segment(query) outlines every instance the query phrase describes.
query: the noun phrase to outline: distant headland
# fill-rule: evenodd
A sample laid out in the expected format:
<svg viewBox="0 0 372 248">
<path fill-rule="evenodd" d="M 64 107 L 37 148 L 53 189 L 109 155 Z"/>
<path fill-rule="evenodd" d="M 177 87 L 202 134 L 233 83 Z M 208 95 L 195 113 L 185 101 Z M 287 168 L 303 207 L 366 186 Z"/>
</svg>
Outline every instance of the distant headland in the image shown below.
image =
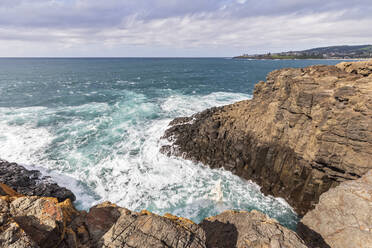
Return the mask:
<svg viewBox="0 0 372 248">
<path fill-rule="evenodd" d="M 315 48 L 310 49 L 301 51 L 292 51 L 276 53 L 258 54 L 248 55 L 250 54 L 245 54 L 238 56 L 234 57 L 234 59 L 365 59 L 372 58 L 372 45 L 365 45 L 349 46 L 345 45 L 343 46 L 334 46 Z"/>
</svg>

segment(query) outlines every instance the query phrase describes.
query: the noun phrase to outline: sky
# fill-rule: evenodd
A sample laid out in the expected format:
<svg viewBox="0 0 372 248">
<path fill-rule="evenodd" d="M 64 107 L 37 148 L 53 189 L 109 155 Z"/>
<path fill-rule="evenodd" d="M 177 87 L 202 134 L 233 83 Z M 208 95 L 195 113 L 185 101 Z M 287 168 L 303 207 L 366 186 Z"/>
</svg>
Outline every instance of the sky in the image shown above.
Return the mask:
<svg viewBox="0 0 372 248">
<path fill-rule="evenodd" d="M 0 0 L 0 57 L 144 57 L 229 57 L 246 53 L 251 54 L 305 49 L 323 46 L 338 45 L 353 45 L 372 44 L 372 0 L 212 0 L 38 0 Z"/>
</svg>

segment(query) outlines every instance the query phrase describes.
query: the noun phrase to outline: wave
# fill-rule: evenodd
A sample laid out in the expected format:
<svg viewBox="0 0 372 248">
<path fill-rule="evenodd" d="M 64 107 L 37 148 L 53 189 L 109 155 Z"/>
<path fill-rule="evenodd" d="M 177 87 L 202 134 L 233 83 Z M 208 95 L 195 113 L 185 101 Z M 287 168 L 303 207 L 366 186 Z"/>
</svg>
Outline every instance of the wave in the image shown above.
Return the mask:
<svg viewBox="0 0 372 248">
<path fill-rule="evenodd" d="M 237 93 L 218 92 L 207 95 L 186 95 L 171 91 L 155 100 L 143 94 L 125 90 L 116 103 L 90 103 L 78 106 L 47 108 L 40 107 L 11 109 L 1 107 L 0 114 L 4 117 L 0 122 L 0 158 L 25 164 L 29 167 L 36 165 L 44 173 L 49 175 L 63 186 L 67 187 L 75 193 L 78 199 L 77 204 L 79 208 L 85 209 L 101 201 L 110 201 L 133 210 L 147 209 L 159 214 L 168 212 L 186 217 L 198 222 L 208 216 L 215 215 L 226 209 L 261 210 L 290 227 L 296 225 L 297 216 L 285 201 L 262 195 L 258 186 L 252 182 L 244 180 L 224 170 L 212 170 L 201 164 L 197 164 L 180 158 L 168 157 L 160 153 L 159 149 L 167 141 L 160 139 L 173 117 L 190 115 L 210 107 L 223 105 L 250 98 L 250 95 Z"/>
</svg>

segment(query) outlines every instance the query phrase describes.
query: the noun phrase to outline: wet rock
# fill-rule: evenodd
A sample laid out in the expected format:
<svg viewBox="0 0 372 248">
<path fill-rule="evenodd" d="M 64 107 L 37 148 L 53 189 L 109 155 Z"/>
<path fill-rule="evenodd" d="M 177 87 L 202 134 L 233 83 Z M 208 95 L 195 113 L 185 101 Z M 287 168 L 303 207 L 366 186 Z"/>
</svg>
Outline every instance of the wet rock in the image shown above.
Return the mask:
<svg viewBox="0 0 372 248">
<path fill-rule="evenodd" d="M 321 195 L 319 202 L 314 209 L 306 214 L 299 225 L 298 231 L 304 239 L 309 239 L 309 230 L 323 237 L 325 242 L 332 248 L 357 247 L 362 248 L 372 247 L 372 171 L 370 171 L 358 180 L 343 182 L 338 186 Z"/>
<path fill-rule="evenodd" d="M 39 171 L 35 170 L 27 170 L 22 166 L 15 163 L 10 163 L 4 160 L 0 160 L 0 182 L 5 184 L 17 191 L 18 193 L 30 196 L 37 196 L 56 197 L 61 202 L 67 199 L 73 201 L 76 199 L 74 194 L 69 190 L 63 187 L 59 186 L 49 178 L 43 177 Z"/>
<path fill-rule="evenodd" d="M 372 105 L 372 78 L 369 73 L 371 62 L 342 64 L 335 66 L 312 66 L 301 69 L 281 69 L 269 73 L 266 82 L 260 82 L 255 87 L 253 99 L 242 101 L 226 106 L 209 109 L 185 119 L 180 118 L 173 122 L 163 136 L 174 144 L 160 150 L 168 155 L 175 155 L 206 164 L 213 168 L 224 168 L 246 179 L 251 179 L 260 185 L 262 192 L 286 199 L 300 215 L 304 215 L 308 210 L 313 209 L 321 194 L 347 180 L 358 179 L 372 168 Z"/>
<path fill-rule="evenodd" d="M 207 218 L 202 221 L 200 225 L 206 233 L 207 247 L 230 248 L 236 247 L 241 248 L 249 247 L 252 248 L 260 248 L 264 247 L 271 248 L 278 248 L 282 247 L 291 248 L 305 248 L 307 247 L 298 235 L 294 232 L 280 225 L 276 220 L 272 219 L 260 212 L 254 210 L 250 212 L 242 211 L 226 211 L 219 215 Z"/>
</svg>

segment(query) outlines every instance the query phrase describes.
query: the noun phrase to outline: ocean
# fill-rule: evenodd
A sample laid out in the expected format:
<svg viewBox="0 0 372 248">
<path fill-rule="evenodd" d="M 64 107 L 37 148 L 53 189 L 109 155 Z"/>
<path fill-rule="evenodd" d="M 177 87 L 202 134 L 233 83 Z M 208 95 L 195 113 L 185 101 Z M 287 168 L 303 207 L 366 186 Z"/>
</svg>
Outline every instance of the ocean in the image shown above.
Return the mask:
<svg viewBox="0 0 372 248">
<path fill-rule="evenodd" d="M 315 64 L 335 64 L 339 62 L 334 60 L 238 60 L 222 58 L 0 58 L 0 158 L 21 164 L 30 169 L 37 169 L 50 176 L 62 186 L 69 188 L 77 197 L 76 206 L 80 209 L 87 209 L 103 201 L 109 201 L 135 211 L 146 209 L 158 214 L 171 213 L 199 222 L 206 217 L 218 214 L 227 209 L 246 210 L 257 209 L 276 219 L 285 226 L 294 229 L 298 221 L 297 215 L 283 199 L 263 195 L 255 183 L 242 179 L 222 169 L 216 170 L 179 158 L 165 156 L 158 151 L 166 141 L 161 138 L 169 123 L 174 117 L 187 116 L 210 107 L 224 105 L 251 98 L 255 84 L 266 77 L 267 72 L 286 67 L 302 67 Z"/>
</svg>

